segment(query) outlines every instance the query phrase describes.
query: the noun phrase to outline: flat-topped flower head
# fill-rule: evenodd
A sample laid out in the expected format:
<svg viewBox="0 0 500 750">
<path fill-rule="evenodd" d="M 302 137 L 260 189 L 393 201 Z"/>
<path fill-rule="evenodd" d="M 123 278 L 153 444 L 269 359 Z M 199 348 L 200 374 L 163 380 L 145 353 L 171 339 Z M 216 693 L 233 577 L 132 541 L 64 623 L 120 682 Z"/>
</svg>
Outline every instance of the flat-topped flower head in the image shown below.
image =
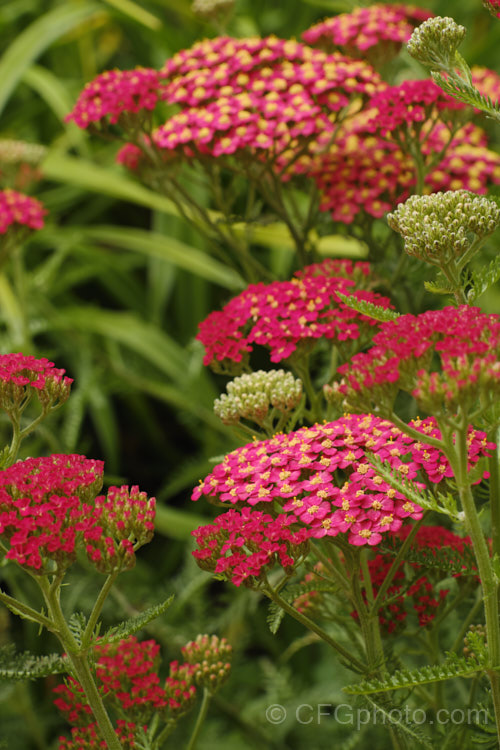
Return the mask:
<svg viewBox="0 0 500 750">
<path fill-rule="evenodd" d="M 22 229 L 35 230 L 43 229 L 44 224 L 44 216 L 47 212 L 40 201 L 17 191 L 8 188 L 0 191 L 0 235 L 4 235 L 9 231 Z"/>
<path fill-rule="evenodd" d="M 456 51 L 466 35 L 466 28 L 458 24 L 450 17 L 434 17 L 423 22 L 413 33 L 408 43 L 407 48 L 410 55 L 433 70 L 453 70 L 456 66 Z"/>
<path fill-rule="evenodd" d="M 69 396 L 71 384 L 73 380 L 65 375 L 65 370 L 56 368 L 54 364 L 45 358 L 38 358 L 20 353 L 0 354 L 0 407 L 10 414 L 14 414 L 25 407 L 27 403 L 33 396 L 37 397 L 44 411 L 48 411 L 54 405 L 64 403 Z"/>
<path fill-rule="evenodd" d="M 102 486 L 103 462 L 88 459 L 80 455 L 56 455 L 45 458 L 33 458 L 18 462 L 0 472 L 0 537 L 8 550 L 5 557 L 37 574 L 46 574 L 54 563 L 63 570 L 75 560 L 79 535 L 92 526 L 91 504 Z"/>
<path fill-rule="evenodd" d="M 483 4 L 486 9 L 496 18 L 500 18 L 500 0 L 483 0 Z"/>
<path fill-rule="evenodd" d="M 419 519 L 423 511 L 401 493 L 397 492 L 378 474 L 368 458 L 375 453 L 406 479 L 416 481 L 420 470 L 427 480 L 436 483 L 454 475 L 445 456 L 435 448 L 425 444 L 425 435 L 434 437 L 440 434 L 433 419 L 417 420 L 411 423 L 422 435 L 421 442 L 408 437 L 391 423 L 373 415 L 348 415 L 334 422 L 302 428 L 288 434 L 278 434 L 271 439 L 247 445 L 232 452 L 194 490 L 192 497 L 194 501 L 204 496 L 217 502 L 230 504 L 239 510 L 218 517 L 213 523 L 194 532 L 199 548 L 194 554 L 200 566 L 218 573 L 226 573 L 228 565 L 234 582 L 233 567 L 242 565 L 236 578 L 240 582 L 250 575 L 258 577 L 263 565 L 285 564 L 274 556 L 280 551 L 293 557 L 286 548 L 263 548 L 263 540 L 276 538 L 274 524 L 281 524 L 278 536 L 283 541 L 282 533 L 292 534 L 305 529 L 308 537 L 316 537 L 345 535 L 348 542 L 356 546 L 377 545 L 386 533 L 399 530 L 406 518 Z M 473 465 L 493 446 L 487 442 L 485 433 L 469 431 L 469 465 Z"/>
<path fill-rule="evenodd" d="M 500 209 L 494 201 L 464 190 L 433 193 L 427 196 L 411 196 L 392 213 L 387 216 L 389 226 L 403 236 L 405 252 L 422 260 L 438 266 L 446 265 L 455 259 L 467 255 L 468 259 L 474 243 L 492 234 L 500 223 Z"/>
<path fill-rule="evenodd" d="M 118 487 L 109 487 L 107 494 L 96 497 L 92 511 L 93 526 L 84 533 L 87 554 L 99 572 L 108 574 L 116 570 L 125 571 L 135 566 L 135 552 L 152 539 L 154 531 L 155 510 L 156 498 L 150 498 L 136 486 L 130 488 L 126 486 Z"/>
<path fill-rule="evenodd" d="M 372 60 L 388 59 L 398 53 L 404 43 L 408 41 L 415 26 L 432 15 L 429 11 L 409 5 L 393 5 L 377 3 L 369 7 L 357 8 L 349 13 L 342 13 L 332 18 L 328 18 L 310 28 L 302 34 L 305 41 L 313 46 L 320 46 L 327 49 L 338 48 L 347 54 L 359 57 L 368 55 Z"/>
<path fill-rule="evenodd" d="M 237 39 L 220 37 L 207 40 L 179 53 L 166 63 L 164 70 L 165 101 L 182 105 L 182 110 L 173 116 L 153 134 L 153 143 L 161 150 L 171 151 L 187 159 L 198 157 L 226 158 L 232 156 L 253 162 L 255 157 L 273 161 L 284 174 L 289 166 L 300 172 L 302 167 L 296 158 L 299 149 L 306 157 L 309 146 L 313 151 L 332 138 L 339 114 L 353 99 L 368 98 L 382 86 L 379 76 L 367 63 L 350 59 L 340 54 L 329 55 L 299 43 L 274 37 Z"/>
<path fill-rule="evenodd" d="M 302 382 L 283 370 L 276 370 L 266 371 L 261 370 L 248 374 L 243 374 L 227 384 L 227 394 L 223 394 L 214 402 L 214 411 L 224 424 L 228 425 L 237 424 L 242 418 L 261 425 L 273 418 L 276 412 L 282 417 L 298 406 L 302 398 Z"/>
<path fill-rule="evenodd" d="M 127 117 L 135 126 L 143 120 L 147 120 L 151 111 L 155 109 L 161 95 L 160 75 L 157 70 L 139 67 L 133 70 L 115 70 L 107 71 L 99 75 L 92 81 L 86 84 L 71 113 L 66 117 L 66 121 L 73 121 L 81 128 L 85 129 L 92 125 L 98 125 L 105 130 L 107 126 L 119 124 L 127 131 Z"/>
<path fill-rule="evenodd" d="M 233 363 L 244 363 L 256 343 L 270 349 L 271 362 L 279 362 L 293 355 L 298 356 L 304 351 L 310 351 L 318 339 L 326 338 L 337 344 L 358 339 L 368 332 L 376 322 L 358 313 L 343 303 L 336 293 L 352 294 L 361 300 L 366 300 L 386 308 L 390 305 L 388 299 L 370 291 L 356 290 L 354 280 L 343 276 L 318 275 L 319 268 L 315 265 L 314 272 L 298 272 L 291 281 L 253 284 L 233 299 L 220 311 L 214 311 L 200 325 L 197 337 L 205 347 L 204 363 L 213 367 L 229 369 Z M 327 275 L 330 267 L 325 265 Z"/>
<path fill-rule="evenodd" d="M 460 408 L 466 410 L 475 406 L 483 394 L 492 399 L 500 390 L 500 316 L 484 314 L 480 309 L 463 305 L 459 307 L 446 307 L 441 310 L 431 310 L 418 315 L 401 315 L 397 320 L 381 324 L 380 330 L 373 338 L 373 346 L 367 352 L 355 355 L 350 362 L 340 367 L 339 372 L 343 377 L 341 383 L 334 386 L 333 391 L 346 408 L 363 412 L 375 407 L 379 413 L 391 413 L 394 401 L 400 389 L 412 393 L 423 410 L 435 414 L 453 413 Z"/>
</svg>

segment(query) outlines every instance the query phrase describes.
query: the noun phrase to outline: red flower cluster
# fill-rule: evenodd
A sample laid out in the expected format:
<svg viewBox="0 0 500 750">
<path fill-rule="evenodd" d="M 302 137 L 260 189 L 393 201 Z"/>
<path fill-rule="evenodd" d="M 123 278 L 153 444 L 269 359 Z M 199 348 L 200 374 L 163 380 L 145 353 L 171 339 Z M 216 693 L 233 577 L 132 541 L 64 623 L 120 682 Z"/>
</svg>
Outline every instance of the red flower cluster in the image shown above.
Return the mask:
<svg viewBox="0 0 500 750">
<path fill-rule="evenodd" d="M 108 747 L 105 741 L 101 739 L 96 722 L 83 727 L 73 727 L 71 730 L 71 738 L 61 737 L 60 736 L 58 750 L 104 750 Z M 135 739 L 136 726 L 133 722 L 129 722 L 124 720 L 118 720 L 116 727 L 116 734 L 122 745 L 124 750 L 135 750 L 136 746 Z"/>
<path fill-rule="evenodd" d="M 124 124 L 123 117 L 141 112 L 154 110 L 161 96 L 160 75 L 158 71 L 141 67 L 126 71 L 117 70 L 107 71 L 99 75 L 86 85 L 79 97 L 72 112 L 66 117 L 66 121 L 73 121 L 81 128 L 85 128 L 94 123 L 98 123 L 102 126 L 119 123 Z"/>
<path fill-rule="evenodd" d="M 117 734 L 126 747 L 134 748 L 135 726 L 149 721 L 154 713 L 159 711 L 173 718 L 177 718 L 192 707 L 196 689 L 193 683 L 193 677 L 196 667 L 188 663 L 181 665 L 173 661 L 170 666 L 170 674 L 163 687 L 157 673 L 160 645 L 153 640 L 138 642 L 136 637 L 130 636 L 116 643 L 95 645 L 96 670 L 97 683 L 105 701 L 111 701 L 117 710 L 128 719 L 133 718 L 134 722 L 119 720 L 117 724 Z M 65 682 L 54 689 L 54 693 L 58 696 L 54 701 L 55 706 L 60 710 L 71 725 L 82 729 L 72 729 L 72 741 L 61 736 L 59 750 L 76 750 L 81 747 L 107 747 L 100 740 L 98 729 L 94 723 L 88 724 L 91 713 L 80 683 L 70 676 Z M 96 744 L 80 745 L 85 739 Z"/>
<path fill-rule="evenodd" d="M 280 554 L 293 557 L 288 546 L 296 545 L 298 550 L 307 537 L 335 536 L 346 532 L 348 543 L 355 545 L 378 545 L 384 533 L 399 530 L 405 518 L 419 519 L 422 510 L 382 479 L 366 458 L 375 453 L 405 478 L 415 480 L 420 469 L 429 481 L 438 482 L 453 475 L 448 461 L 440 451 L 425 444 L 425 435 L 439 436 L 434 419 L 416 420 L 410 424 L 422 434 L 422 442 L 414 441 L 389 422 L 371 415 L 350 415 L 330 423 L 303 428 L 288 434 L 279 434 L 268 440 L 244 446 L 227 455 L 192 493 L 192 500 L 198 500 L 202 495 L 243 508 L 242 513 L 232 511 L 215 519 L 214 523 L 193 531 L 200 549 L 193 554 L 203 566 L 218 572 L 230 571 L 239 583 L 249 576 L 257 576 L 262 567 L 278 561 L 285 569 L 292 566 L 292 560 L 280 558 Z M 470 467 L 493 446 L 486 442 L 486 434 L 471 429 L 469 435 L 469 461 Z M 279 548 L 265 545 L 264 540 L 286 545 Z M 273 519 L 272 514 L 278 504 L 283 512 Z M 307 530 L 308 534 L 296 538 L 297 529 Z"/>
<path fill-rule="evenodd" d="M 0 536 L 8 540 L 9 548 L 5 558 L 13 560 L 37 573 L 45 574 L 49 560 L 54 560 L 62 567 L 67 567 L 76 557 L 77 533 L 86 531 L 92 524 L 89 502 L 93 500 L 102 485 L 103 462 L 91 460 L 79 455 L 53 455 L 47 458 L 33 458 L 21 461 L 0 472 Z"/>
<path fill-rule="evenodd" d="M 412 6 L 398 5 L 375 4 L 369 7 L 357 8 L 352 13 L 343 13 L 323 21 L 315 25 L 301 35 L 308 44 L 321 46 L 326 48 L 339 47 L 347 54 L 359 56 L 372 48 L 383 48 L 384 52 L 388 47 L 392 47 L 395 55 L 404 43 L 408 41 L 415 27 L 434 14 L 424 9 Z"/>
<path fill-rule="evenodd" d="M 483 0 L 483 4 L 486 9 L 489 10 L 492 15 L 497 18 L 500 18 L 500 0 Z"/>
<path fill-rule="evenodd" d="M 380 611 L 379 618 L 381 624 L 389 634 L 394 632 L 400 623 L 404 622 L 408 615 L 408 606 L 416 613 L 420 627 L 425 627 L 435 618 L 439 607 L 445 600 L 450 590 L 445 589 L 437 589 L 436 585 L 443 576 L 431 568 L 422 576 L 414 580 L 423 566 L 413 562 L 406 566 L 403 562 L 395 575 L 392 583 L 387 592 L 387 599 L 393 600 Z M 468 537 L 463 538 L 444 528 L 435 526 L 424 526 L 419 529 L 413 542 L 413 547 L 419 550 L 426 551 L 432 560 L 433 550 L 448 547 L 462 554 L 466 546 L 470 547 L 471 543 Z M 380 554 L 368 562 L 375 597 L 395 558 L 388 554 Z M 395 539 L 403 542 L 411 531 L 411 527 L 406 526 L 395 535 Z"/>
<path fill-rule="evenodd" d="M 343 262 L 327 261 L 325 265 L 317 264 L 296 274 L 292 280 L 253 284 L 233 299 L 220 311 L 213 311 L 201 324 L 196 338 L 202 342 L 206 351 L 203 364 L 215 365 L 219 362 L 240 362 L 252 349 L 254 344 L 264 345 L 271 350 L 271 362 L 280 362 L 297 351 L 310 350 L 317 339 L 326 338 L 336 342 L 358 339 L 364 327 L 378 325 L 375 321 L 354 311 L 342 302 L 337 293 L 351 294 L 361 300 L 367 300 L 385 308 L 390 306 L 389 300 L 376 293 L 354 289 L 355 281 L 345 276 L 352 267 L 358 278 L 366 273 L 366 264 L 349 267 Z M 339 276 L 326 275 L 334 272 L 337 266 Z"/>
<path fill-rule="evenodd" d="M 386 594 L 386 602 L 379 612 L 379 622 L 388 634 L 395 632 L 407 618 L 410 608 L 416 613 L 420 627 L 426 627 L 435 617 L 439 607 L 446 599 L 449 590 L 435 588 L 442 578 L 437 568 L 429 568 L 424 575 L 417 577 L 423 566 L 416 563 L 401 563 Z M 434 549 L 450 548 L 462 555 L 466 546 L 471 549 L 469 537 L 463 538 L 442 527 L 424 526 L 419 529 L 413 543 L 413 548 L 426 553 L 432 559 Z M 320 617 L 328 609 L 326 596 L 320 590 L 310 589 L 311 585 L 329 575 L 322 563 L 316 563 L 314 570 L 305 575 L 302 583 L 310 590 L 298 596 L 294 603 L 299 612 Z M 394 560 L 394 556 L 388 553 L 382 553 L 367 562 L 375 597 L 386 578 Z M 411 531 L 411 526 L 407 524 L 394 534 L 390 540 L 401 544 Z M 351 614 L 357 618 L 357 612 Z"/>
<path fill-rule="evenodd" d="M 346 405 L 362 410 L 369 409 L 372 403 L 391 405 L 400 388 L 410 392 L 427 412 L 437 414 L 444 407 L 453 411 L 461 406 L 465 409 L 475 403 L 481 394 L 487 392 L 489 397 L 498 392 L 500 384 L 500 316 L 486 315 L 480 309 L 463 305 L 459 307 L 446 307 L 441 310 L 425 312 L 417 316 L 403 314 L 397 320 L 382 324 L 380 330 L 373 338 L 373 347 L 366 352 L 355 355 L 350 362 L 340 367 L 338 372 L 344 376 L 336 391 L 344 397 Z M 436 353 L 440 359 L 440 369 L 433 372 L 433 358 Z"/>
<path fill-rule="evenodd" d="M 43 228 L 44 224 L 44 216 L 47 212 L 40 201 L 11 189 L 8 188 L 0 191 L 0 234 L 5 234 L 11 226 L 17 227 L 22 226 L 35 230 Z"/>
<path fill-rule="evenodd" d="M 61 405 L 69 396 L 72 379 L 65 376 L 65 370 L 56 368 L 53 363 L 44 358 L 38 359 L 31 355 L 24 355 L 20 353 L 11 353 L 0 356 L 0 407 L 11 415 L 18 414 L 26 405 L 32 396 L 36 395 L 42 407 L 46 411 L 57 402 Z"/>
<path fill-rule="evenodd" d="M 50 561 L 56 562 L 60 568 L 65 568 L 75 560 L 77 547 L 80 541 L 86 546 L 88 557 L 102 573 L 131 568 L 135 561 L 135 550 L 152 538 L 155 500 L 149 499 L 135 487 L 110 488 L 107 496 L 95 497 L 102 485 L 103 462 L 91 460 L 79 455 L 53 455 L 47 458 L 34 458 L 19 462 L 0 472 L 0 538 L 10 546 L 5 556 L 39 574 L 44 574 L 50 569 Z"/>
<path fill-rule="evenodd" d="M 171 118 L 153 134 L 153 141 L 159 148 L 177 152 L 184 157 L 209 156 L 217 157 L 236 153 L 250 157 L 260 153 L 284 170 L 296 156 L 299 149 L 307 149 L 308 144 L 328 141 L 332 137 L 338 112 L 350 102 L 351 98 L 372 95 L 381 85 L 379 77 L 368 64 L 338 55 L 329 55 L 296 42 L 279 39 L 275 37 L 240 39 L 221 37 L 199 43 L 189 50 L 179 53 L 166 64 L 164 73 L 167 77 L 165 100 L 183 105 L 182 111 Z"/>
<path fill-rule="evenodd" d="M 485 67 L 479 66 L 473 66 L 471 69 L 472 80 L 473 84 L 483 96 L 491 98 L 493 102 L 500 100 L 500 76 L 497 72 Z"/>
<path fill-rule="evenodd" d="M 296 520 L 293 515 L 281 514 L 275 519 L 272 515 L 248 508 L 243 508 L 241 512 L 232 510 L 217 517 L 212 524 L 200 527 L 192 532 L 199 548 L 192 553 L 201 568 L 217 574 L 221 574 L 238 586 L 244 583 L 252 585 L 263 573 L 279 564 L 287 573 L 291 573 L 297 563 L 308 551 L 307 539 L 311 536 L 306 528 L 297 529 Z"/>
<path fill-rule="evenodd" d="M 407 148 L 408 139 L 418 144 L 428 170 L 424 184 L 424 192 L 466 189 L 483 194 L 491 183 L 500 183 L 500 156 L 487 148 L 487 140 L 484 131 L 470 123 L 453 132 L 451 111 L 464 106 L 443 93 L 432 81 L 408 81 L 396 87 L 388 87 L 373 97 L 368 108 L 346 121 L 340 129 L 336 140 L 326 153 L 319 153 L 311 160 L 307 171 L 315 180 L 320 190 L 322 211 L 331 211 L 335 220 L 350 224 L 362 211 L 374 217 L 381 217 L 410 195 L 417 181 L 416 168 Z"/>
</svg>

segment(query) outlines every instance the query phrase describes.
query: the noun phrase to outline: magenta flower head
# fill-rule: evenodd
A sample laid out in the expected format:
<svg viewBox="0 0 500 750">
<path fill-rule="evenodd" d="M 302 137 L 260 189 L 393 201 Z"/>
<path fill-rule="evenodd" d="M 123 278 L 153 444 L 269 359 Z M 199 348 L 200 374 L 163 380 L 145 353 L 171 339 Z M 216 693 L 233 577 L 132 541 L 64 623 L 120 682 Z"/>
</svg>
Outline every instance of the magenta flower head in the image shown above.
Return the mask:
<svg viewBox="0 0 500 750">
<path fill-rule="evenodd" d="M 89 512 L 91 504 L 102 485 L 103 462 L 91 460 L 79 455 L 53 455 L 46 458 L 33 458 L 13 464 L 10 468 L 0 471 L 0 540 L 7 550 L 5 557 L 41 576 L 53 570 L 55 565 L 62 571 L 75 560 L 78 536 L 92 525 L 92 518 Z"/>
<path fill-rule="evenodd" d="M 366 57 L 374 62 L 389 59 L 397 54 L 404 43 L 408 41 L 415 26 L 433 15 L 429 11 L 409 5 L 393 5 L 377 3 L 369 7 L 357 8 L 349 13 L 342 13 L 332 18 L 328 18 L 310 28 L 302 34 L 305 41 L 312 46 L 320 46 L 328 50 L 337 48 L 354 57 Z"/>
<path fill-rule="evenodd" d="M 44 216 L 47 212 L 40 201 L 36 199 L 8 188 L 0 191 L 0 235 L 4 235 L 9 231 L 24 229 L 33 230 L 38 230 L 43 228 L 44 224 Z"/>
<path fill-rule="evenodd" d="M 271 362 L 280 362 L 292 356 L 298 357 L 313 350 L 318 339 L 326 338 L 338 345 L 363 338 L 377 322 L 358 313 L 343 303 L 336 293 L 352 294 L 361 300 L 365 300 L 386 308 L 390 306 L 389 300 L 376 293 L 355 289 L 354 274 L 358 283 L 366 274 L 367 264 L 356 264 L 347 267 L 344 262 L 327 262 L 322 266 L 318 264 L 296 273 L 291 281 L 253 284 L 233 299 L 220 311 L 213 312 L 201 323 L 197 337 L 203 344 L 206 351 L 204 363 L 215 369 L 232 372 L 244 366 L 255 344 L 269 348 Z M 329 273 L 338 273 L 330 277 Z"/>
<path fill-rule="evenodd" d="M 466 413 L 484 396 L 490 401 L 500 390 L 500 316 L 484 314 L 479 308 L 460 306 L 425 312 L 417 316 L 403 314 L 397 320 L 382 324 L 380 332 L 373 337 L 373 347 L 366 352 L 355 355 L 350 362 L 340 367 L 339 371 L 343 378 L 340 384 L 335 385 L 330 393 L 339 397 L 345 408 L 363 412 L 373 407 L 383 414 L 390 415 L 396 396 L 400 390 L 412 393 L 421 408 L 435 415 L 455 412 L 462 407 Z"/>
<path fill-rule="evenodd" d="M 37 397 L 44 412 L 47 412 L 56 405 L 64 403 L 69 396 L 72 379 L 65 376 L 65 370 L 56 368 L 54 364 L 46 359 L 20 353 L 0 354 L 0 407 L 10 415 L 16 415 L 25 408 L 28 402 L 33 396 Z"/>
<path fill-rule="evenodd" d="M 306 539 L 345 535 L 345 541 L 355 546 L 378 546 L 386 533 L 399 531 L 406 518 L 421 519 L 422 510 L 401 493 L 396 491 L 379 475 L 368 459 L 370 455 L 377 455 L 405 478 L 416 482 L 420 487 L 419 471 L 427 481 L 438 483 L 454 474 L 444 454 L 425 443 L 425 435 L 436 436 L 440 433 L 433 419 L 417 420 L 410 424 L 422 434 L 422 441 L 416 441 L 385 420 L 369 414 L 346 416 L 334 422 L 305 428 L 244 446 L 227 455 L 223 463 L 217 465 L 192 493 L 193 501 L 205 496 L 216 502 L 229 504 L 235 508 L 216 518 L 213 523 L 193 531 L 199 548 L 193 553 L 200 567 L 230 579 L 236 584 L 254 585 L 267 570 L 278 564 L 288 573 L 307 552 Z M 485 433 L 469 430 L 469 462 L 471 467 L 492 447 L 486 440 Z"/>
<path fill-rule="evenodd" d="M 310 155 L 331 139 L 340 113 L 353 100 L 366 99 L 382 86 L 379 75 L 365 62 L 352 60 L 339 54 L 329 55 L 299 43 L 274 37 L 241 39 L 219 37 L 202 42 L 174 56 L 164 67 L 165 85 L 165 99 L 171 104 L 181 104 L 182 110 L 153 133 L 152 139 L 158 150 L 174 153 L 185 159 L 201 158 L 238 159 L 249 170 L 255 167 L 255 159 L 273 164 L 283 180 L 306 170 Z"/>
<path fill-rule="evenodd" d="M 147 68 L 139 67 L 128 71 L 115 70 L 106 71 L 87 84 L 80 95 L 71 113 L 67 115 L 66 120 L 75 122 L 80 128 L 97 127 L 105 131 L 110 125 L 117 125 L 126 131 L 136 131 L 138 127 L 150 120 L 151 112 L 155 109 L 161 94 L 159 71 Z"/>
</svg>

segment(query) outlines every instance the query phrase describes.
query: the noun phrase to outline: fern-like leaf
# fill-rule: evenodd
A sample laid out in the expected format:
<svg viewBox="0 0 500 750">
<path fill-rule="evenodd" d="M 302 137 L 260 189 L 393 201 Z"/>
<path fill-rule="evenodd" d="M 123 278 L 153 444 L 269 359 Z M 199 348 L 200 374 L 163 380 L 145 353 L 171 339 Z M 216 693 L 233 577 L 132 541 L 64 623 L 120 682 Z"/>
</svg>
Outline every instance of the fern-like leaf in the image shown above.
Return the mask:
<svg viewBox="0 0 500 750">
<path fill-rule="evenodd" d="M 404 717 L 404 712 L 395 710 L 391 706 L 388 710 L 382 705 L 364 694 L 364 699 L 373 709 L 378 714 L 382 714 L 383 719 L 383 723 L 391 726 L 400 734 L 410 739 L 413 746 L 417 745 L 432 750 L 432 745 L 427 737 L 423 733 L 419 727 L 413 722 L 407 721 Z"/>
<path fill-rule="evenodd" d="M 496 256 L 486 267 L 476 270 L 470 272 L 470 281 L 471 287 L 468 292 L 467 295 L 468 302 L 473 302 L 490 287 L 500 279 L 500 256 Z"/>
<path fill-rule="evenodd" d="M 267 619 L 268 624 L 270 632 L 274 635 L 276 634 L 285 615 L 285 610 L 277 604 L 275 602 L 271 602 L 269 608 Z"/>
<path fill-rule="evenodd" d="M 411 501 L 426 510 L 430 510 L 445 514 L 456 521 L 460 518 L 455 498 L 449 493 L 436 492 L 435 493 L 419 488 L 416 483 L 409 479 L 404 477 L 397 470 L 393 470 L 391 466 L 385 462 L 376 455 L 368 455 L 368 460 L 373 465 L 377 472 L 392 488 L 401 493 Z"/>
<path fill-rule="evenodd" d="M 68 671 L 68 663 L 64 658 L 57 654 L 53 654 L 42 656 L 38 656 L 34 655 L 29 652 L 16 653 L 15 648 L 12 644 L 0 648 L 0 680 L 14 681 L 31 679 L 32 680 L 51 675 L 65 673 Z"/>
<path fill-rule="evenodd" d="M 449 547 L 442 547 L 422 548 L 410 547 L 405 554 L 405 561 L 429 569 L 429 568 L 441 570 L 453 575 L 459 574 L 464 576 L 473 575 L 478 576 L 477 565 L 472 547 L 465 545 L 462 551 Z M 389 537 L 385 540 L 381 551 L 396 555 L 402 545 L 402 541 Z"/>
<path fill-rule="evenodd" d="M 470 677 L 484 671 L 485 665 L 480 663 L 476 660 L 459 657 L 454 654 L 449 654 L 447 659 L 438 665 L 428 665 L 419 669 L 409 670 L 398 670 L 388 676 L 386 680 L 366 680 L 356 684 L 345 687 L 343 691 L 355 695 L 365 695 L 403 689 L 410 689 L 421 685 L 440 682 L 459 677 Z"/>
<path fill-rule="evenodd" d="M 474 87 L 462 79 L 455 75 L 447 77 L 436 71 L 431 71 L 431 75 L 434 81 L 448 94 L 473 107 L 482 111 L 494 119 L 500 120 L 500 107 L 498 102 L 493 102 L 489 96 L 483 95 Z"/>
<path fill-rule="evenodd" d="M 81 645 L 83 636 L 87 623 L 87 619 L 85 615 L 81 612 L 74 612 L 70 617 L 68 621 L 68 626 L 78 645 Z"/>
<path fill-rule="evenodd" d="M 364 300 L 359 299 L 353 295 L 349 295 L 337 292 L 337 296 L 348 306 L 360 313 L 366 316 L 382 322 L 392 321 L 397 319 L 400 314 L 393 310 L 388 309 Z"/>
<path fill-rule="evenodd" d="M 172 595 L 159 604 L 151 606 L 143 612 L 136 616 L 128 619 L 108 629 L 99 640 L 99 644 L 115 643 L 137 632 L 147 625 L 147 624 L 161 615 L 169 608 L 175 596 Z"/>
</svg>

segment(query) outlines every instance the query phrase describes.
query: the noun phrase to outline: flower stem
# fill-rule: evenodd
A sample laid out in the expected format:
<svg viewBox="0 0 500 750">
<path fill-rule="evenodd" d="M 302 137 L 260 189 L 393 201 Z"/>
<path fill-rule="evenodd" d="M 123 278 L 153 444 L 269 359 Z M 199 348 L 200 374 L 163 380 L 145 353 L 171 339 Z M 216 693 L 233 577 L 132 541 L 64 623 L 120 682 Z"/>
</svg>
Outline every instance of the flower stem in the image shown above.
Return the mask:
<svg viewBox="0 0 500 750">
<path fill-rule="evenodd" d="M 86 649 L 88 648 L 103 606 L 111 588 L 118 575 L 118 570 L 108 575 L 99 593 L 88 621 L 82 638 L 82 649 Z"/>
<path fill-rule="evenodd" d="M 79 645 L 69 628 L 60 605 L 60 586 L 50 586 L 46 578 L 40 581 L 40 586 L 53 624 L 51 628 L 59 640 L 73 668 L 74 676 L 81 685 L 102 737 L 106 743 L 108 750 L 122 750 L 122 745 L 117 736 L 107 712 L 89 666 L 87 651 Z"/>
<path fill-rule="evenodd" d="M 267 580 L 267 586 L 262 592 L 305 627 L 315 633 L 336 651 L 357 671 L 361 673 L 366 673 L 366 666 L 349 652 L 349 651 L 336 641 L 312 620 L 302 613 L 299 612 L 275 591 Z"/>
<path fill-rule="evenodd" d="M 203 724 L 207 715 L 209 704 L 211 699 L 211 695 L 207 688 L 204 688 L 202 703 L 200 709 L 193 731 L 188 744 L 185 750 L 194 750 Z"/>
</svg>

